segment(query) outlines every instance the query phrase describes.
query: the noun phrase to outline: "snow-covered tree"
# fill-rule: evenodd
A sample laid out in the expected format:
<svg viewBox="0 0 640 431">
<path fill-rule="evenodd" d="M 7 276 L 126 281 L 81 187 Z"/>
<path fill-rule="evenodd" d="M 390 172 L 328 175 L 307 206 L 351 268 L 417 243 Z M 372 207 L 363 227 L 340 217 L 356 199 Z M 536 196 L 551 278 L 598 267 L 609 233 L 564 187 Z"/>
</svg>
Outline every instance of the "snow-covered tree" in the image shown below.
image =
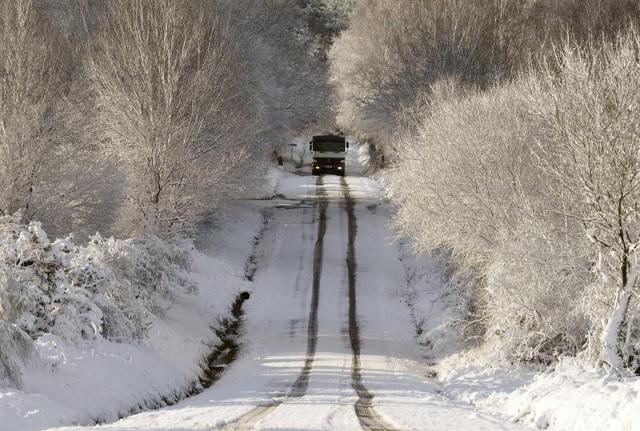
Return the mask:
<svg viewBox="0 0 640 431">
<path fill-rule="evenodd" d="M 402 233 L 414 237 L 422 250 L 450 249 L 458 272 L 476 274 L 457 287 L 473 292 L 473 314 L 465 317 L 484 327 L 484 339 L 492 352 L 505 361 L 541 361 L 547 363 L 564 354 L 575 354 L 585 349 L 589 356 L 617 370 L 636 368 L 639 348 L 637 256 L 640 196 L 638 192 L 640 165 L 638 87 L 640 41 L 633 30 L 612 43 L 583 47 L 570 42 L 541 68 L 533 69 L 513 82 L 482 91 L 464 89 L 449 81 L 433 86 L 426 100 L 408 112 L 403 121 L 410 125 L 393 146 L 398 158 L 390 176 L 392 193 L 399 206 L 395 223 Z"/>
<path fill-rule="evenodd" d="M 438 80 L 453 78 L 467 84 L 482 86 L 504 76 L 511 60 L 505 46 L 505 27 L 508 20 L 506 10 L 517 8 L 518 2 L 489 0 L 475 2 L 443 0 L 423 0 L 408 2 L 401 7 L 394 1 L 365 0 L 355 4 L 349 27 L 336 42 L 332 52 L 332 77 L 336 84 L 341 105 L 340 120 L 344 125 L 363 130 L 386 143 L 392 141 L 392 136 L 399 126 L 398 113 L 413 103 Z M 508 41 L 516 47 L 518 38 L 513 38 Z"/>
<path fill-rule="evenodd" d="M 458 296 L 469 303 L 461 306 L 471 311 L 461 319 L 483 329 L 484 338 L 497 358 L 506 361 L 553 360 L 559 353 L 578 352 L 586 332 L 579 301 L 580 293 L 591 279 L 582 251 L 585 241 L 572 241 L 580 231 L 580 225 L 559 215 L 553 181 L 544 181 L 535 165 L 529 143 L 538 137 L 539 124 L 526 118 L 526 104 L 518 99 L 520 85 L 512 85 L 481 93 L 461 90 L 451 81 L 436 85 L 432 90 L 429 104 L 416 108 L 420 114 L 404 121 L 414 121 L 411 131 L 400 137 L 395 146 L 398 162 L 390 175 L 392 193 L 399 207 L 395 222 L 401 232 L 414 238 L 422 251 L 441 249 L 452 251 L 454 265 L 462 276 Z"/>
<path fill-rule="evenodd" d="M 40 220 L 56 233 L 96 226 L 96 213 L 106 214 L 109 202 L 105 197 L 101 175 L 105 172 L 96 152 L 93 138 L 85 133 L 85 114 L 76 108 L 74 84 L 70 78 L 71 51 L 66 39 L 58 32 L 39 2 L 30 0 L 3 1 L 0 6 L 0 214 L 9 215 L 19 211 L 24 220 Z"/>
<path fill-rule="evenodd" d="M 32 0 L 19 0 L 14 2 L 2 2 L 0 8 L 0 112 L 0 214 L 12 214 L 21 210 L 28 218 L 34 198 L 50 165 L 49 161 L 56 155 L 57 146 L 56 133 L 59 129 L 56 105 L 61 101 L 65 85 L 65 52 L 63 40 L 55 32 L 46 16 Z"/>
<path fill-rule="evenodd" d="M 217 4 L 229 17 L 230 26 L 234 31 L 234 39 L 240 44 L 239 55 L 247 67 L 248 79 L 254 92 L 256 109 L 260 118 L 260 138 L 263 142 L 276 146 L 287 142 L 290 138 L 322 121 L 334 123 L 331 101 L 331 89 L 328 84 L 328 67 L 327 52 L 335 35 L 345 26 L 341 8 L 337 6 L 326 6 L 320 0 L 289 0 L 269 2 L 251 0 L 237 1 L 228 0 Z"/>
<path fill-rule="evenodd" d="M 640 127 L 640 38 L 636 32 L 620 37 L 616 44 L 608 44 L 598 49 L 582 49 L 576 46 L 568 46 L 561 54 L 560 71 L 548 66 L 537 83 L 531 86 L 527 102 L 536 118 L 540 118 L 545 126 L 543 138 L 536 141 L 543 171 L 557 180 L 568 197 L 582 204 L 571 216 L 581 221 L 597 257 L 597 271 L 601 279 L 592 296 L 586 298 L 595 313 L 593 317 L 604 321 L 603 327 L 597 326 L 600 343 L 592 343 L 592 347 L 599 352 L 603 362 L 616 369 L 635 364 L 628 363 L 638 355 L 640 330 L 635 322 L 638 288 L 637 248 L 640 244 L 640 138 L 637 132 Z"/>
<path fill-rule="evenodd" d="M 123 221 L 135 231 L 163 235 L 188 228 L 207 214 L 226 196 L 241 189 L 250 171 L 245 164 L 250 158 L 247 142 L 252 126 L 251 98 L 243 84 L 244 69 L 236 60 L 225 19 L 211 12 L 206 1 L 118 1 L 109 2 L 99 22 L 88 66 L 92 88 L 96 96 L 97 120 L 103 129 L 106 140 L 104 147 L 105 154 L 117 160 L 127 180 L 127 202 Z"/>
<path fill-rule="evenodd" d="M 545 57 L 568 37 L 583 43 L 608 41 L 640 16 L 640 8 L 635 0 L 546 1 L 494 0 L 414 0 L 399 7 L 396 0 L 362 0 L 354 4 L 348 27 L 336 41 L 331 54 L 331 75 L 337 89 L 339 108 L 339 121 L 343 126 L 366 133 L 384 146 L 394 141 L 394 133 L 411 125 L 403 123 L 402 111 L 409 109 L 431 91 L 431 86 L 440 80 L 453 79 L 466 87 L 489 88 L 496 83 L 509 81 L 528 68 L 530 61 Z M 393 157 L 393 151 L 387 151 L 387 155 Z"/>
</svg>

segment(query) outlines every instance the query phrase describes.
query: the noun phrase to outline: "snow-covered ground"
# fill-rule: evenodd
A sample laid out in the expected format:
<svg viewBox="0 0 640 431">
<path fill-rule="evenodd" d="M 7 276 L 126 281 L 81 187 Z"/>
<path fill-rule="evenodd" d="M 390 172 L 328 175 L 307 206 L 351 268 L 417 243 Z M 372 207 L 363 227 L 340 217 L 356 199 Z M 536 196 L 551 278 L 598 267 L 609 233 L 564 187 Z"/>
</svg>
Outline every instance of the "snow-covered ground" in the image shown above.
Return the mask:
<svg viewBox="0 0 640 431">
<path fill-rule="evenodd" d="M 231 429 L 306 430 L 334 429 L 343 430 L 375 429 L 438 430 L 516 430 L 524 427 L 477 411 L 468 403 L 451 400 L 441 394 L 441 388 L 429 380 L 430 370 L 424 358 L 424 348 L 415 339 L 415 324 L 400 287 L 405 282 L 407 269 L 389 226 L 390 206 L 382 200 L 383 190 L 375 181 L 366 177 L 312 177 L 301 172 L 295 175 L 280 174 L 277 198 L 261 202 L 270 218 L 260 244 L 254 252 L 255 269 L 251 299 L 246 302 L 240 355 L 228 368 L 217 383 L 200 394 L 163 409 L 141 413 L 101 427 L 108 430 Z M 358 155 L 355 151 L 346 164 L 357 163 Z"/>
<path fill-rule="evenodd" d="M 149 339 L 137 346 L 102 342 L 89 349 L 70 346 L 48 335 L 37 346 L 48 365 L 26 375 L 24 391 L 0 389 L 0 430 L 45 429 L 71 425 L 90 425 L 97 419 L 108 421 L 100 430 L 258 429 L 269 430 L 519 430 L 535 428 L 561 430 L 640 430 L 632 418 L 638 406 L 638 379 L 617 380 L 568 361 L 553 372 L 537 372 L 525 369 L 494 369 L 469 354 L 454 354 L 463 348 L 452 327 L 452 300 L 446 292 L 446 256 L 414 256 L 407 241 L 398 241 L 389 225 L 392 209 L 379 182 L 366 176 L 313 178 L 302 168 L 294 173 L 274 169 L 267 181 L 275 197 L 244 202 L 212 227 L 203 227 L 198 238 L 192 277 L 199 287 L 197 294 L 181 297 L 163 319 L 155 322 Z M 151 402 L 190 390 L 201 370 L 201 359 L 218 340 L 209 326 L 224 316 L 233 297 L 243 290 L 253 292 L 244 307 L 239 354 L 213 386 L 170 407 L 149 410 Z M 354 147 L 347 160 L 347 172 L 365 173 L 366 152 Z M 112 422 L 135 407 L 148 407 L 146 411 Z"/>
<path fill-rule="evenodd" d="M 561 431 L 609 430 L 640 431 L 640 424 L 636 416 L 640 408 L 640 379 L 636 377 L 620 378 L 571 358 L 566 359 L 552 369 L 542 371 L 523 368 L 496 368 L 488 366 L 481 360 L 473 360 L 468 354 L 461 357 L 453 357 L 436 366 L 444 390 L 448 397 L 470 403 L 482 410 L 541 429 Z"/>
<path fill-rule="evenodd" d="M 0 388 L 0 430 L 37 430 L 64 425 L 112 421 L 136 411 L 157 407 L 184 397 L 198 389 L 204 358 L 220 340 L 213 330 L 229 312 L 228 308 L 239 291 L 251 290 L 251 283 L 245 280 L 245 262 L 251 253 L 253 238 L 262 226 L 261 206 L 246 203 L 231 212 L 221 222 L 225 229 L 203 228 L 198 243 L 198 249 L 191 253 L 191 266 L 193 271 L 186 277 L 198 287 L 195 292 L 176 296 L 164 316 L 153 321 L 147 338 L 138 344 L 108 342 L 102 339 L 86 344 L 74 345 L 52 335 L 45 335 L 36 341 L 37 350 L 42 361 L 24 372 L 22 389 Z"/>
</svg>

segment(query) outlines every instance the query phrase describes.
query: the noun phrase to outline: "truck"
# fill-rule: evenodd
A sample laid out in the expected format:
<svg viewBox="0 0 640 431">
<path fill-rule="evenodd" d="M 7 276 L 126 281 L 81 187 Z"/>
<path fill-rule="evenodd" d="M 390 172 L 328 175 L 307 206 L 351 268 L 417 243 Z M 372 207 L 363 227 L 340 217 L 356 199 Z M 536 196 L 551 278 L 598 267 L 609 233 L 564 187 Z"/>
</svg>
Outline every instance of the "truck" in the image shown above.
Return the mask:
<svg viewBox="0 0 640 431">
<path fill-rule="evenodd" d="M 332 173 L 339 176 L 345 176 L 345 158 L 349 144 L 343 135 L 315 135 L 309 143 L 309 148 L 313 158 L 312 167 L 312 175 L 322 175 L 326 173 Z"/>
</svg>

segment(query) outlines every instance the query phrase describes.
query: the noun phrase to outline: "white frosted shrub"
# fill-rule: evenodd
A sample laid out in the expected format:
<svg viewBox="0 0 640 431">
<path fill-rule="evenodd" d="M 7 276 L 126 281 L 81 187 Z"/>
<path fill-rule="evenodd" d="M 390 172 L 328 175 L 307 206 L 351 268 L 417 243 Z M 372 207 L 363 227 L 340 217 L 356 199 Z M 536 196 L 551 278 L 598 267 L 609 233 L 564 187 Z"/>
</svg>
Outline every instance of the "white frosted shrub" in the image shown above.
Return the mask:
<svg viewBox="0 0 640 431">
<path fill-rule="evenodd" d="M 187 267 L 187 253 L 183 247 L 167 244 L 156 238 L 144 240 L 127 240 L 105 239 L 96 233 L 85 246 L 75 245 L 71 237 L 51 242 L 37 221 L 26 226 L 19 224 L 15 217 L 1 217 L 0 222 L 0 319 L 15 323 L 34 338 L 44 333 L 54 333 L 72 341 L 90 340 L 102 336 L 115 341 L 124 341 L 143 338 L 155 315 L 160 315 L 168 306 L 175 288 L 187 292 L 191 287 L 181 274 Z"/>
<path fill-rule="evenodd" d="M 16 325 L 0 320 L 0 352 L 0 387 L 9 386 L 20 388 L 22 385 L 22 376 L 26 368 L 38 362 L 39 358 L 34 346 L 33 342 L 29 336 Z"/>
<path fill-rule="evenodd" d="M 467 288 L 475 292 L 475 319 L 483 325 L 485 342 L 502 361 L 535 361 L 550 363 L 560 355 L 586 352 L 586 357 L 619 371 L 623 368 L 640 369 L 640 306 L 638 286 L 639 273 L 637 250 L 640 245 L 640 98 L 640 38 L 634 30 L 601 48 L 567 45 L 557 52 L 553 61 L 507 85 L 482 92 L 452 90 L 451 84 L 434 86 L 431 99 L 408 115 L 410 125 L 397 141 L 398 162 L 391 176 L 391 188 L 399 207 L 395 222 L 401 233 L 415 237 L 421 250 L 449 248 L 458 270 L 476 272 Z"/>
<path fill-rule="evenodd" d="M 568 242 L 552 221 L 526 222 L 508 238 L 500 242 L 487 269 L 486 283 L 483 290 L 487 328 L 486 337 L 487 344 L 496 348 L 491 350 L 502 362 L 527 361 L 540 361 L 550 364 L 563 354 L 576 354 L 583 348 L 589 329 L 589 321 L 582 308 L 585 287 L 594 280 L 588 255 L 580 254 L 586 247 L 578 247 L 575 238 Z"/>
<path fill-rule="evenodd" d="M 599 279 L 584 291 L 583 303 L 593 325 L 589 342 L 589 350 L 601 364 L 619 370 L 624 367 L 639 368 L 640 362 L 638 311 L 638 262 L 637 249 L 640 244 L 640 194 L 638 178 L 640 174 L 640 98 L 640 35 L 633 30 L 601 48 L 582 48 L 568 44 L 558 54 L 560 66 L 547 65 L 528 83 L 527 90 L 521 97 L 529 108 L 531 117 L 541 124 L 541 136 L 533 143 L 541 171 L 561 185 L 555 198 L 559 204 L 565 196 L 577 204 L 567 214 L 582 224 L 582 235 L 588 239 L 593 268 Z"/>
<path fill-rule="evenodd" d="M 2 319 L 14 322 L 32 336 L 54 330 L 69 338 L 75 338 L 76 334 L 83 338 L 90 338 L 99 333 L 101 315 L 98 309 L 86 301 L 89 294 L 80 286 L 73 286 L 65 272 L 74 249 L 70 239 L 60 240 L 51 243 L 38 222 L 33 222 L 26 226 L 18 224 L 16 218 L 4 217 L 0 221 L 0 260 L 2 267 L 2 276 L 0 288 L 2 292 Z M 74 335 L 65 331 L 69 325 L 68 318 L 74 316 Z"/>
<path fill-rule="evenodd" d="M 531 152 L 531 142 L 538 138 L 539 125 L 527 115 L 526 107 L 517 96 L 523 84 L 514 84 L 483 93 L 455 91 L 450 82 L 433 88 L 433 99 L 414 116 L 413 130 L 398 139 L 399 161 L 391 175 L 391 189 L 399 206 L 395 221 L 400 233 L 416 237 L 420 250 L 451 249 L 454 266 L 461 275 L 456 283 L 447 285 L 458 290 L 470 312 L 459 315 L 477 328 L 468 335 L 478 335 L 478 326 L 498 359 L 505 361 L 549 361 L 563 353 L 576 352 L 584 343 L 588 328 L 581 313 L 580 292 L 593 277 L 589 270 L 591 262 L 582 254 L 586 241 L 580 234 L 578 222 L 557 214 L 574 206 L 570 199 L 554 203 L 556 182 L 541 173 Z"/>
</svg>

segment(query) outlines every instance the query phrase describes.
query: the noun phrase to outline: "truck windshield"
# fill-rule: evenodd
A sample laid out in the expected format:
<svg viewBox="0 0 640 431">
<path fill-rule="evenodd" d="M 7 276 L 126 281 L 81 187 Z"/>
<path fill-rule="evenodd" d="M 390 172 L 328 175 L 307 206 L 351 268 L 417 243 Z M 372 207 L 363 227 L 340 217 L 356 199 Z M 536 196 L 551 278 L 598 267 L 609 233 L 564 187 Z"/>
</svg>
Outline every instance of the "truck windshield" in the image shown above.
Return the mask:
<svg viewBox="0 0 640 431">
<path fill-rule="evenodd" d="M 344 141 L 314 141 L 313 146 L 314 151 L 325 152 L 345 152 L 345 145 Z"/>
</svg>

